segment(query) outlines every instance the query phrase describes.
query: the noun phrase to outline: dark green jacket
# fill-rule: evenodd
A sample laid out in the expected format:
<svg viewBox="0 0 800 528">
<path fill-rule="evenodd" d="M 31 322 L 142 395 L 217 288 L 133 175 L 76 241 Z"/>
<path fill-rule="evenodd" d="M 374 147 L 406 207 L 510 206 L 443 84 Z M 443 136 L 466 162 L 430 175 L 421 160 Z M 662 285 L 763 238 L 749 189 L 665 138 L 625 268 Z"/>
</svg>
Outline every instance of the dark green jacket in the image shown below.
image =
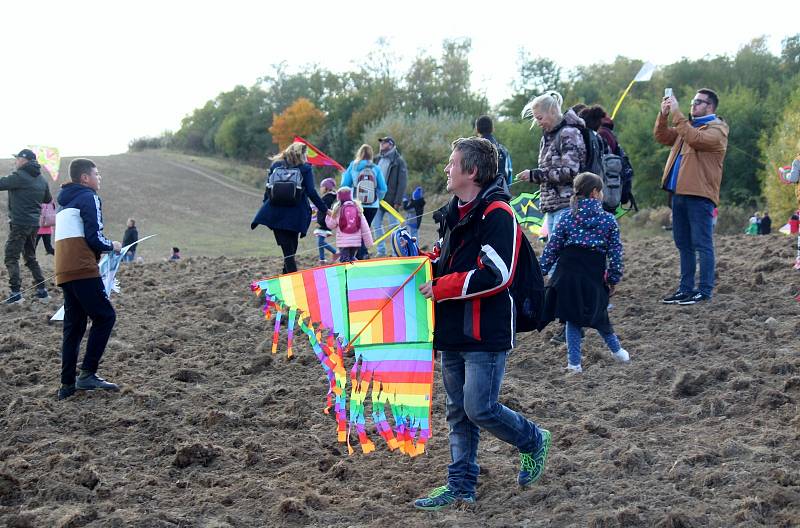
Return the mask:
<svg viewBox="0 0 800 528">
<path fill-rule="evenodd" d="M 50 202 L 52 198 L 47 180 L 41 174 L 41 167 L 37 161 L 30 161 L 26 164 L 5 177 L 0 178 L 0 191 L 8 191 L 9 196 L 8 203 L 8 209 L 9 223 L 26 226 L 38 226 L 41 209 L 41 204 Z"/>
</svg>

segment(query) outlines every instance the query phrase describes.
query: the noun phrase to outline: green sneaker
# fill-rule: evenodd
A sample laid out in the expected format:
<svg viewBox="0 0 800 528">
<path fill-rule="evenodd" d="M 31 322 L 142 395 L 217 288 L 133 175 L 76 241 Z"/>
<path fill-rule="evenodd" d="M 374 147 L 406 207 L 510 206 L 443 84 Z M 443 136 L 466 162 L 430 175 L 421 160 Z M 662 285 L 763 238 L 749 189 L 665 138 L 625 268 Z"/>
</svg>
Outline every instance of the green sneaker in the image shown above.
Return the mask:
<svg viewBox="0 0 800 528">
<path fill-rule="evenodd" d="M 414 503 L 415 508 L 426 511 L 438 511 L 446 507 L 460 503 L 467 504 L 475 504 L 475 497 L 471 494 L 464 494 L 452 491 L 446 485 L 433 489 L 428 496 L 423 498 L 417 499 Z"/>
<path fill-rule="evenodd" d="M 541 436 L 542 440 L 538 450 L 534 452 L 520 453 L 520 457 L 521 467 L 518 476 L 518 482 L 520 486 L 524 487 L 534 483 L 539 480 L 544 471 L 546 459 L 551 446 L 551 433 L 547 430 L 541 428 Z"/>
</svg>

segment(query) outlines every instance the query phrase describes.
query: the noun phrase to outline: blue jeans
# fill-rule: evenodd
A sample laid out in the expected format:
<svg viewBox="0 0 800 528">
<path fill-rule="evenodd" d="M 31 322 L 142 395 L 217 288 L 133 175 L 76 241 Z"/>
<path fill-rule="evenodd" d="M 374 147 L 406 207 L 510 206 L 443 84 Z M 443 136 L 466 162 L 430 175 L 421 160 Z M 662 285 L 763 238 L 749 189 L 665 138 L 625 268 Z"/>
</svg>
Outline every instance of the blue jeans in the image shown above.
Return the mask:
<svg viewBox="0 0 800 528">
<path fill-rule="evenodd" d="M 128 250 L 125 254 L 122 259 L 122 262 L 128 263 L 130 262 L 134 262 L 135 258 L 135 251 Z"/>
<path fill-rule="evenodd" d="M 418 238 L 419 225 L 418 224 L 412 224 L 413 220 L 407 222 L 408 231 L 411 237 L 416 238 L 414 239 Z"/>
<path fill-rule="evenodd" d="M 319 250 L 319 260 L 321 261 L 325 260 L 325 250 L 327 249 L 331 254 L 335 254 L 337 252 L 335 248 L 326 242 L 326 237 L 322 236 L 317 236 L 317 243 Z"/>
<path fill-rule="evenodd" d="M 569 210 L 568 207 L 556 211 L 547 213 L 545 219 L 547 231 L 548 240 L 552 235 L 555 229 L 555 227 L 562 218 Z M 557 260 L 556 263 L 551 267 L 549 276 L 552 277 L 555 272 L 557 265 Z"/>
<path fill-rule="evenodd" d="M 383 207 L 378 207 L 374 219 L 371 223 L 371 227 L 374 235 L 374 239 L 378 239 L 385 234 L 385 232 L 382 225 L 384 216 L 388 217 L 388 225 L 390 229 L 400 223 L 392 214 L 387 214 Z M 378 256 L 386 256 L 386 245 L 384 240 L 377 245 L 377 252 Z"/>
<path fill-rule="evenodd" d="M 566 322 L 566 328 L 565 333 L 568 352 L 568 362 L 570 365 L 577 366 L 581 365 L 581 349 L 582 343 L 581 326 L 570 322 Z M 601 336 L 612 353 L 617 353 L 621 348 L 618 338 L 614 333 L 605 334 L 598 331 Z"/>
<path fill-rule="evenodd" d="M 477 452 L 481 427 L 501 440 L 515 446 L 522 452 L 535 451 L 541 442 L 541 434 L 536 424 L 501 404 L 497 401 L 504 374 L 507 352 L 455 352 L 441 351 L 442 374 L 446 395 L 446 417 L 449 428 L 449 441 L 452 461 L 448 468 L 448 488 L 463 494 L 474 494 L 478 476 Z"/>
<path fill-rule="evenodd" d="M 701 197 L 675 194 L 672 198 L 673 238 L 680 255 L 680 267 L 681 277 L 679 290 L 683 292 L 699 292 L 710 297 L 714 286 L 715 276 L 715 258 L 713 240 L 713 217 L 714 203 L 710 200 Z M 699 287 L 695 290 L 695 281 L 696 263 L 699 255 Z"/>
</svg>

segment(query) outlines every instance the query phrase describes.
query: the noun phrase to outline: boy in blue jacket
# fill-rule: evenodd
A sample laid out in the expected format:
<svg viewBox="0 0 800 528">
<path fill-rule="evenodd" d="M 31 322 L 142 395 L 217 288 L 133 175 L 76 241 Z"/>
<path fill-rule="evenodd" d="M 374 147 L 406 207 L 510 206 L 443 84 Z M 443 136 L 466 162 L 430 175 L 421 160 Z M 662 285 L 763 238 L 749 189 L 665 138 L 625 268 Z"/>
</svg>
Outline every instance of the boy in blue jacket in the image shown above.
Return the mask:
<svg viewBox="0 0 800 528">
<path fill-rule="evenodd" d="M 77 158 L 70 163 L 69 171 L 71 182 L 63 185 L 57 200 L 60 208 L 57 214 L 55 238 L 56 249 L 55 260 L 56 284 L 62 288 L 64 296 L 64 320 L 62 350 L 61 386 L 58 393 L 59 401 L 72 396 L 76 390 L 119 390 L 118 386 L 99 377 L 97 370 L 117 316 L 107 296 L 98 265 L 102 252 L 120 251 L 121 243 L 106 238 L 103 233 L 101 201 L 97 194 L 101 177 L 94 162 L 88 159 Z M 76 367 L 81 342 L 86 330 L 88 317 L 93 321 L 79 375 L 76 380 Z"/>
</svg>

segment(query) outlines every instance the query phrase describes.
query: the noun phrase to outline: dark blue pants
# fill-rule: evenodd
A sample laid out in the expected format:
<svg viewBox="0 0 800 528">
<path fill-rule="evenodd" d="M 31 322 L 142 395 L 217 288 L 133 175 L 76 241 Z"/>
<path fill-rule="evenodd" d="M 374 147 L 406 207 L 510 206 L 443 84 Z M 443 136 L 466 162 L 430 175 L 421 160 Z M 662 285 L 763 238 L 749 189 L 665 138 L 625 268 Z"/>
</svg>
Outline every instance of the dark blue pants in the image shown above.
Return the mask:
<svg viewBox="0 0 800 528">
<path fill-rule="evenodd" d="M 449 427 L 449 441 L 451 453 L 451 463 L 448 467 L 448 488 L 466 495 L 474 495 L 480 468 L 476 461 L 481 427 L 503 441 L 515 446 L 522 452 L 536 451 L 541 442 L 541 434 L 536 424 L 497 401 L 504 375 L 507 352 L 463 352 L 441 351 L 442 374 L 446 395 L 446 417 Z"/>
<path fill-rule="evenodd" d="M 81 369 L 92 373 L 96 373 L 116 319 L 115 311 L 108 298 L 102 281 L 99 277 L 71 281 L 60 285 L 64 295 L 64 320 L 62 350 L 62 361 L 61 384 L 70 385 L 75 383 L 76 367 L 81 343 L 87 327 L 87 319 L 91 318 L 92 324 Z"/>
<path fill-rule="evenodd" d="M 683 292 L 699 292 L 711 297 L 715 280 L 715 258 L 713 240 L 713 210 L 715 206 L 711 200 L 702 197 L 683 195 L 674 195 L 672 199 L 673 237 L 680 256 L 681 279 L 679 290 Z M 695 281 L 698 259 L 699 269 L 697 288 Z"/>
</svg>

